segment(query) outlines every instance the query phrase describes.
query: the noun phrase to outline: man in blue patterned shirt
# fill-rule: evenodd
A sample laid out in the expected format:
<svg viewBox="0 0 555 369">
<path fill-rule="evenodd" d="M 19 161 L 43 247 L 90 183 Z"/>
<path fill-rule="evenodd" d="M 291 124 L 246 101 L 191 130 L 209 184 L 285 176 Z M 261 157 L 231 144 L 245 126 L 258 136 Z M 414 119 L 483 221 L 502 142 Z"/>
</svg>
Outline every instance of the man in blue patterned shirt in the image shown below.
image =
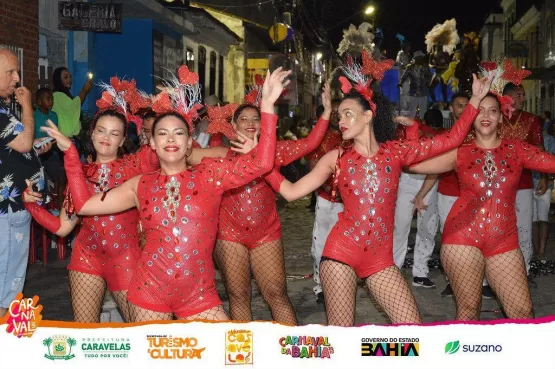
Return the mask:
<svg viewBox="0 0 555 369">
<path fill-rule="evenodd" d="M 11 302 L 23 288 L 29 251 L 29 241 L 31 217 L 24 207 L 21 195 L 27 186 L 25 180 L 30 179 L 38 189 L 43 190 L 45 185 L 43 171 L 41 164 L 36 153 L 33 149 L 34 129 L 34 121 L 31 94 L 26 87 L 16 87 L 20 80 L 19 73 L 19 62 L 17 56 L 7 49 L 0 47 L 0 229 L 2 233 L 0 240 L 0 318 L 4 315 Z M 15 98 L 21 107 L 21 119 L 18 119 L 10 109 L 10 101 Z"/>
</svg>

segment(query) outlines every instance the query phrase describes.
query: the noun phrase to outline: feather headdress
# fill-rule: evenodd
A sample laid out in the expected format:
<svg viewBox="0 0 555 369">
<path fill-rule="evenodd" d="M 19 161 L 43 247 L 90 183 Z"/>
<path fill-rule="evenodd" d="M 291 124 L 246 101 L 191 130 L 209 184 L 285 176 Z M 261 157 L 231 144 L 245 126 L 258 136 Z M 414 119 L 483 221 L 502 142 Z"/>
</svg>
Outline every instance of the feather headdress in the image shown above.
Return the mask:
<svg viewBox="0 0 555 369">
<path fill-rule="evenodd" d="M 194 123 L 198 116 L 199 109 L 202 109 L 201 87 L 199 84 L 199 79 L 198 74 L 190 71 L 187 66 L 183 65 L 179 68 L 177 76 L 173 75 L 167 80 L 163 80 L 163 87 L 159 88 L 163 91 L 153 98 L 153 103 L 152 108 L 156 113 L 161 114 L 172 112 L 180 114 L 187 122 L 191 131 L 194 129 Z"/>
<path fill-rule="evenodd" d="M 366 51 L 362 51 L 362 64 L 355 63 L 351 56 L 348 56 L 346 62 L 342 62 L 341 68 L 345 76 L 338 77 L 342 85 L 341 88 L 343 93 L 347 94 L 353 89 L 360 93 L 368 102 L 373 113 L 375 113 L 376 107 L 372 99 L 373 95 L 373 90 L 371 89 L 371 85 L 374 80 L 381 81 L 383 78 L 385 72 L 393 67 L 394 61 L 389 59 L 381 61 L 377 61 Z M 354 81 L 354 86 L 350 83 Z"/>
<path fill-rule="evenodd" d="M 340 56 L 346 53 L 352 54 L 356 53 L 360 53 L 364 50 L 370 53 L 373 52 L 374 33 L 372 32 L 373 28 L 371 24 L 365 22 L 360 24 L 358 28 L 355 25 L 351 24 L 348 29 L 343 31 L 343 38 L 340 43 L 337 51 Z"/>
<path fill-rule="evenodd" d="M 111 109 L 119 112 L 124 115 L 128 123 L 135 123 L 139 132 L 142 124 L 142 118 L 136 114 L 143 108 L 148 108 L 150 104 L 149 100 L 145 95 L 136 89 L 136 81 L 133 79 L 129 81 L 120 79 L 116 77 L 112 77 L 109 84 L 102 82 L 98 84 L 102 91 L 101 98 L 95 102 L 99 110 L 97 114 L 103 111 Z"/>
<path fill-rule="evenodd" d="M 519 86 L 525 78 L 529 76 L 532 72 L 522 69 L 516 69 L 509 59 L 497 62 L 495 61 L 486 61 L 481 63 L 480 68 L 481 73 L 484 77 L 491 73 L 495 73 L 490 90 L 495 95 L 496 95 L 500 103 L 502 113 L 510 119 L 514 110 L 513 103 L 513 99 L 508 95 L 503 96 L 503 90 L 507 83 L 512 83 Z"/>
<path fill-rule="evenodd" d="M 456 21 L 453 17 L 453 19 L 447 20 L 442 24 L 437 24 L 426 34 L 425 39 L 426 44 L 428 53 L 432 51 L 434 45 L 438 44 L 442 46 L 444 51 L 448 53 L 448 54 L 452 54 L 460 40 L 456 27 Z"/>
</svg>

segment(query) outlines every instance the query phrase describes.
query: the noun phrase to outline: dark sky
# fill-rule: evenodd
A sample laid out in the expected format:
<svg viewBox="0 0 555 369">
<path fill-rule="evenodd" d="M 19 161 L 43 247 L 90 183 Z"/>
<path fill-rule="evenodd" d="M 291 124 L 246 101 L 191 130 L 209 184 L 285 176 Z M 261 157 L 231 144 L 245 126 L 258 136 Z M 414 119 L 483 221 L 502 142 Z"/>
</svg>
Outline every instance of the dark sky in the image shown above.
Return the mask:
<svg viewBox="0 0 555 369">
<path fill-rule="evenodd" d="M 373 3 L 377 9 L 375 17 L 376 27 L 383 29 L 385 37 L 384 48 L 389 49 L 388 56 L 393 58 L 400 47 L 395 35 L 399 33 L 403 34 L 413 45 L 413 51 L 420 49 L 425 52 L 424 35 L 437 23 L 443 23 L 446 19 L 457 18 L 457 28 L 462 39 L 463 33 L 474 31 L 478 32 L 483 25 L 486 18 L 492 11 L 501 13 L 500 0 L 377 0 L 370 1 L 354 0 L 313 0 L 315 4 L 305 0 L 307 7 L 313 5 L 317 11 L 313 13 L 320 18 L 322 25 L 327 31 L 332 43 L 336 49 L 342 35 L 342 31 L 352 23 L 358 26 L 364 19 L 363 14 L 358 15 L 350 20 L 346 20 L 360 9 L 364 9 L 368 3 Z M 345 21 L 333 29 L 329 29 L 343 20 Z"/>
</svg>

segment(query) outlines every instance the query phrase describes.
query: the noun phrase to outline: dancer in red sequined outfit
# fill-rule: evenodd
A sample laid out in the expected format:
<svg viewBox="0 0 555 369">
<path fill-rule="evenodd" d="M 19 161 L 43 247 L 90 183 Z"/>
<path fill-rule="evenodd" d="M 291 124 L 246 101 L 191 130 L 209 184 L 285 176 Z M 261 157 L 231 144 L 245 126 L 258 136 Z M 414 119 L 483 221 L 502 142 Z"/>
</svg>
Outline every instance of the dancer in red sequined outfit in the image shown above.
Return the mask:
<svg viewBox="0 0 555 369">
<path fill-rule="evenodd" d="M 519 249 L 515 203 L 516 194 L 523 168 L 544 172 L 555 172 L 555 156 L 546 154 L 538 148 L 520 140 L 507 139 L 501 136 L 498 127 L 502 119 L 500 104 L 496 96 L 490 93 L 480 104 L 480 112 L 474 123 L 475 141 L 441 156 L 415 166 L 410 169 L 422 173 L 440 173 L 455 169 L 459 178 L 460 194 L 448 215 L 444 229 L 441 253 L 442 263 L 451 283 L 457 303 L 457 320 L 479 320 L 481 301 L 481 284 L 484 272 L 490 285 L 494 289 L 502 304 L 506 315 L 510 318 L 533 318 L 533 313 L 523 256 Z"/>
<path fill-rule="evenodd" d="M 180 114 L 188 115 L 181 108 L 178 113 L 169 113 L 159 116 L 154 123 L 151 144 L 159 157 L 161 168 L 159 172 L 135 177 L 104 196 L 94 195 L 77 212 L 87 215 L 116 213 L 134 207 L 138 208 L 146 236 L 147 243 L 128 293 L 133 321 L 168 320 L 175 316 L 181 319 L 202 319 L 223 320 L 228 319 L 217 293 L 215 283 L 215 272 L 212 259 L 213 247 L 216 238 L 219 208 L 224 191 L 241 186 L 257 178 L 272 168 L 274 163 L 276 117 L 273 113 L 273 104 L 282 92 L 283 82 L 290 72 L 282 72 L 280 67 L 266 81 L 263 91 L 260 143 L 251 155 L 243 155 L 232 158 L 206 159 L 194 169 L 187 169 L 185 159 L 192 140 L 187 122 Z M 68 171 L 68 181 L 72 196 L 82 198 L 83 178 L 74 164 L 75 159 L 69 150 L 65 157 L 65 164 Z M 48 132 L 59 141 L 59 133 L 52 130 Z M 196 94 L 198 87 L 195 81 L 194 91 L 186 90 Z M 183 80 L 192 80 L 188 74 Z"/>
<path fill-rule="evenodd" d="M 283 244 L 281 238 L 281 225 L 275 202 L 275 193 L 262 176 L 246 185 L 226 192 L 223 196 L 219 214 L 218 238 L 214 252 L 215 261 L 222 272 L 229 298 L 230 312 L 232 320 L 247 321 L 252 320 L 251 302 L 251 270 L 262 294 L 269 306 L 274 320 L 286 324 L 297 324 L 294 310 L 287 293 Z M 311 152 L 319 145 L 327 130 L 331 109 L 329 85 L 324 91 L 323 96 L 325 111 L 308 137 L 299 140 L 277 141 L 275 167 L 285 166 Z M 252 141 L 257 138 L 260 128 L 260 111 L 253 105 L 245 104 L 238 107 L 234 114 L 232 124 L 239 136 Z M 224 147 L 199 150 L 194 150 L 190 162 L 194 164 L 207 155 L 225 155 L 229 160 L 241 154 Z"/>
<path fill-rule="evenodd" d="M 36 220 L 51 232 L 61 237 L 68 235 L 81 220 L 81 228 L 77 236 L 68 267 L 74 320 L 78 322 L 99 322 L 100 313 L 106 287 L 112 294 L 125 320 L 130 321 L 127 299 L 127 291 L 141 253 L 137 236 L 138 212 L 134 209 L 111 215 L 78 217 L 72 216 L 73 200 L 69 195 L 65 201 L 67 208 L 62 209 L 59 217 L 56 217 L 43 208 L 34 203 L 26 203 L 26 207 Z M 98 114 L 92 121 L 91 140 L 96 153 L 95 163 L 81 165 L 85 177 L 87 190 L 91 193 L 104 193 L 122 184 L 134 176 L 156 170 L 159 166 L 157 157 L 153 150 L 144 150 L 137 154 L 126 156 L 118 159 L 118 150 L 124 142 L 127 130 L 127 121 L 123 115 L 112 110 L 107 110 Z M 24 193 L 24 201 L 34 201 L 36 198 Z M 79 157 L 73 146 L 74 156 Z"/>
<path fill-rule="evenodd" d="M 334 173 L 337 186 L 345 205 L 345 209 L 327 240 L 320 267 L 329 325 L 354 325 L 356 288 L 356 277 L 364 278 L 369 289 L 394 323 L 420 323 L 421 319 L 413 296 L 403 276 L 394 264 L 392 250 L 395 205 L 400 174 L 403 167 L 436 156 L 453 149 L 462 143 L 476 115 L 479 102 L 488 91 L 491 79 L 474 80 L 475 96 L 451 131 L 430 139 L 391 141 L 395 131 L 387 101 L 379 94 L 374 95 L 371 90 L 363 90 L 371 101 L 357 92 L 351 92 L 345 96 L 339 108 L 341 120 L 339 124 L 345 140 L 354 139 L 354 146 L 343 154 L 341 150 L 334 150 L 324 156 L 309 174 L 294 184 L 287 181 L 275 171 L 266 178 L 289 202 L 302 197 L 319 187 Z M 413 123 L 412 119 L 401 117 L 397 120 L 408 125 Z M 410 129 L 417 130 L 419 125 L 415 124 Z"/>
</svg>

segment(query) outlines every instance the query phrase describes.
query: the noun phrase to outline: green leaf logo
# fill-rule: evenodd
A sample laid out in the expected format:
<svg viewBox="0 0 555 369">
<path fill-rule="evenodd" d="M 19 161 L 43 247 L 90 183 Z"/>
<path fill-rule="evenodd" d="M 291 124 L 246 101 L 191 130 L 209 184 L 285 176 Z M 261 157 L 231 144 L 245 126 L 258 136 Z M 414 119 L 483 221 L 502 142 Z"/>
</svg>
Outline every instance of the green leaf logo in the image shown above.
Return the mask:
<svg viewBox="0 0 555 369">
<path fill-rule="evenodd" d="M 449 342 L 445 347 L 445 353 L 449 354 L 453 354 L 457 352 L 460 348 L 460 341 L 455 341 L 453 342 Z"/>
</svg>

